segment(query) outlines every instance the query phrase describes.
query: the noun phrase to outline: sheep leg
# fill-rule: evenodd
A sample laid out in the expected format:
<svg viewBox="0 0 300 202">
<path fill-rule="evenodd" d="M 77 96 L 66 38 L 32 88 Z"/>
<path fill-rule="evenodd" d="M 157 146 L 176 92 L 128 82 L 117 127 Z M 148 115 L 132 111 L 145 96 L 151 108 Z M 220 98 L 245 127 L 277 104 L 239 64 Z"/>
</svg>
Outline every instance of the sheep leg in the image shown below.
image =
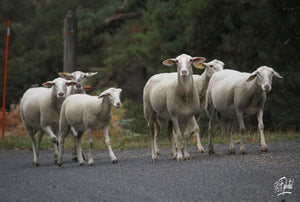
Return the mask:
<svg viewBox="0 0 300 202">
<path fill-rule="evenodd" d="M 56 145 L 57 141 L 57 138 L 55 134 L 53 132 L 50 126 L 45 127 L 47 128 L 43 128 L 45 132 L 46 131 L 50 136 L 51 140 L 53 143 L 54 144 L 55 143 Z"/>
<path fill-rule="evenodd" d="M 45 127 L 47 128 L 42 128 L 50 135 L 51 139 L 51 140 L 53 144 L 55 152 L 54 156 L 55 160 L 55 163 L 57 163 L 58 155 L 58 145 L 57 145 L 58 143 L 56 135 L 55 135 L 50 126 Z"/>
<path fill-rule="evenodd" d="M 77 133 L 75 129 L 73 128 L 75 127 L 71 127 L 71 133 L 73 137 L 74 145 L 74 152 L 72 154 L 72 161 L 74 162 L 78 162 L 77 154 L 76 139 Z M 83 159 L 86 160 L 84 155 L 82 152 Z"/>
<path fill-rule="evenodd" d="M 73 137 L 74 147 L 74 152 L 72 154 L 72 161 L 74 162 L 78 162 L 77 154 L 76 141 L 77 132 L 76 131 L 72 126 L 71 128 L 71 133 Z"/>
<path fill-rule="evenodd" d="M 246 155 L 246 151 L 244 143 L 244 138 L 243 136 L 245 132 L 245 127 L 243 118 L 243 114 L 242 112 L 238 112 L 237 115 L 237 117 L 240 129 L 240 138 L 241 136 L 240 143 L 240 154 L 244 155 L 245 153 Z"/>
<path fill-rule="evenodd" d="M 109 135 L 109 126 L 104 126 L 103 130 L 104 138 L 105 136 L 105 141 L 107 145 L 109 152 L 110 157 L 113 163 L 117 163 L 118 161 L 112 149 L 112 148 Z"/>
<path fill-rule="evenodd" d="M 36 154 L 38 159 L 39 157 L 40 145 L 44 132 L 45 131 L 40 130 L 38 134 L 38 135 L 37 139 L 38 137 L 37 147 Z"/>
<path fill-rule="evenodd" d="M 229 141 L 229 153 L 231 154 L 235 154 L 235 151 L 233 141 L 232 135 L 233 131 L 233 126 L 234 120 L 231 120 L 229 127 L 229 136 L 230 134 Z"/>
<path fill-rule="evenodd" d="M 29 128 L 31 127 L 29 126 L 28 125 L 24 123 L 24 126 L 30 138 L 31 144 L 32 144 L 33 158 L 34 156 L 33 165 L 35 166 L 39 166 L 40 164 L 38 158 L 36 146 L 36 142 L 34 138 L 34 133 L 33 129 Z"/>
<path fill-rule="evenodd" d="M 60 129 L 60 134 L 58 138 L 59 148 L 59 152 L 58 156 L 57 165 L 61 166 L 62 164 L 63 159 L 64 147 L 65 138 L 68 136 L 70 128 L 70 126 L 65 127 L 64 129 Z"/>
<path fill-rule="evenodd" d="M 214 109 L 210 112 L 209 113 L 209 125 L 208 129 L 209 135 L 208 146 L 209 154 L 213 154 L 215 153 L 214 150 L 212 142 L 213 126 L 215 115 L 216 111 Z"/>
<path fill-rule="evenodd" d="M 195 117 L 193 117 L 192 124 L 193 124 L 193 128 L 192 132 L 193 132 L 195 131 L 197 139 L 197 144 L 198 152 L 203 153 L 205 153 L 205 151 L 202 145 L 200 137 L 200 126 L 198 125 Z M 192 134 L 191 132 L 190 136 L 191 138 Z"/>
<path fill-rule="evenodd" d="M 184 144 L 183 148 L 184 160 L 189 160 L 191 159 L 189 154 L 188 151 L 188 144 L 190 137 L 189 127 L 192 123 L 194 128 L 195 126 L 195 128 L 192 129 L 197 133 L 195 134 L 199 134 L 199 127 L 197 123 L 193 121 L 195 120 L 194 116 L 188 120 L 186 126 L 186 128 L 184 134 Z"/>
<path fill-rule="evenodd" d="M 173 131 L 173 125 L 172 121 L 168 121 L 168 131 L 167 129 L 168 133 L 168 136 L 171 144 L 172 150 L 172 156 L 174 159 L 175 161 L 176 157 L 176 148 L 174 140 Z"/>
<path fill-rule="evenodd" d="M 224 121 L 222 117 L 218 112 L 217 115 L 217 120 L 220 126 L 221 130 L 221 137 L 224 138 L 225 136 L 225 126 Z"/>
<path fill-rule="evenodd" d="M 82 155 L 81 140 L 81 138 L 83 134 L 83 132 L 78 132 L 78 134 L 76 138 L 77 155 L 78 161 L 80 165 L 84 165 L 84 161 Z"/>
<path fill-rule="evenodd" d="M 174 138 L 177 149 L 176 160 L 178 161 L 182 161 L 183 159 L 182 151 L 181 146 L 181 142 L 178 140 L 183 137 L 182 136 L 179 125 L 179 122 L 177 117 L 173 117 L 172 120 L 174 127 Z"/>
<path fill-rule="evenodd" d="M 158 158 L 156 151 L 155 153 L 155 149 L 154 136 L 155 136 L 154 125 L 153 114 L 150 118 L 148 124 L 149 122 L 149 130 L 150 138 L 152 149 L 152 162 L 156 162 Z"/>
<path fill-rule="evenodd" d="M 257 114 L 258 126 L 261 138 L 261 150 L 262 152 L 266 152 L 268 151 L 266 141 L 265 143 L 264 131 L 263 116 L 263 110 L 260 110 Z"/>
<path fill-rule="evenodd" d="M 92 131 L 89 129 L 87 130 L 89 142 L 89 146 L 88 159 L 89 159 L 88 161 L 88 165 L 90 166 L 94 164 L 94 161 L 92 152 L 93 144 Z"/>
<path fill-rule="evenodd" d="M 156 132 L 154 134 L 154 146 L 155 152 L 158 156 L 159 154 L 159 150 L 157 142 L 157 139 L 161 132 L 161 126 L 159 121 L 158 118 L 156 118 L 155 123 L 156 128 L 155 126 Z"/>
</svg>

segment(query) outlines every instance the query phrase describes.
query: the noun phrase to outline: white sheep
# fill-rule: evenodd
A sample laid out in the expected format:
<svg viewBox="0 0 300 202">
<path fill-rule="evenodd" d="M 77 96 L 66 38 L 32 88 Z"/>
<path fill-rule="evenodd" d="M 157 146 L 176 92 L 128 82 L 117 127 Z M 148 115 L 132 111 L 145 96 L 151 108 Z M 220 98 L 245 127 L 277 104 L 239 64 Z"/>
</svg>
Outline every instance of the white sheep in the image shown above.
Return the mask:
<svg viewBox="0 0 300 202">
<path fill-rule="evenodd" d="M 97 74 L 97 72 L 91 72 L 87 73 L 80 71 L 76 71 L 72 73 L 64 72 L 60 72 L 58 73 L 61 77 L 66 79 L 70 79 L 78 83 L 74 86 L 70 86 L 67 91 L 67 96 L 74 94 L 85 94 L 84 85 L 86 81 L 86 79 Z"/>
<path fill-rule="evenodd" d="M 222 61 L 215 59 L 207 63 L 199 62 L 194 62 L 194 66 L 198 67 L 199 69 L 203 69 L 205 68 L 204 72 L 200 75 L 193 75 L 194 82 L 196 87 L 197 87 L 200 103 L 200 113 L 199 113 L 195 115 L 195 119 L 193 119 L 192 129 L 190 135 L 191 137 L 193 133 L 194 133 L 197 128 L 198 127 L 194 124 L 196 123 L 200 124 L 199 123 L 200 118 L 205 107 L 206 97 L 206 93 L 209 81 L 213 74 L 216 72 L 223 70 L 224 64 Z M 201 143 L 200 136 L 200 130 L 198 133 L 196 130 L 197 143 L 197 147 L 199 152 L 204 153 L 204 149 Z M 161 74 L 161 78 L 166 78 L 167 76 L 172 77 L 177 77 L 177 73 L 164 73 L 166 74 Z M 170 121 L 168 122 L 169 126 L 168 125 L 169 130 L 168 131 L 170 138 L 172 138 L 172 122 Z"/>
<path fill-rule="evenodd" d="M 176 149 L 181 147 L 179 139 L 182 135 L 180 128 L 180 123 L 184 123 L 184 139 L 190 138 L 188 132 L 188 127 L 192 122 L 194 115 L 200 112 L 200 104 L 197 89 L 194 85 L 192 64 L 195 62 L 202 62 L 206 59 L 202 57 L 193 57 L 183 54 L 176 58 L 164 60 L 163 64 L 167 66 L 177 65 L 177 77 L 171 78 L 168 76 L 164 77 L 160 74 L 155 75 L 150 78 L 144 87 L 143 96 L 144 114 L 150 129 L 150 135 L 152 147 L 152 161 L 156 163 L 159 153 L 156 138 L 160 134 L 161 128 L 158 117 L 159 117 L 172 122 L 174 134 L 174 138 L 175 143 L 172 142 L 173 138 L 171 138 L 172 145 L 176 145 Z M 179 149 L 176 151 L 172 151 L 177 161 L 183 160 L 182 151 L 184 155 L 184 159 L 190 159 L 190 156 L 187 150 L 187 145 L 183 145 L 183 151 Z M 168 75 L 167 73 L 162 75 Z M 184 141 L 185 144 L 188 141 Z"/>
<path fill-rule="evenodd" d="M 80 71 L 76 71 L 72 73 L 64 72 L 59 72 L 58 75 L 66 79 L 70 79 L 78 83 L 74 86 L 71 86 L 67 88 L 67 96 L 69 96 L 73 94 L 86 94 L 84 87 L 84 85 L 87 79 L 97 74 L 97 72 L 91 72 L 87 73 Z M 72 161 L 78 162 L 77 156 L 77 153 L 75 143 L 75 135 L 77 135 L 77 133 L 71 126 L 71 131 L 73 136 L 74 142 L 74 151 L 72 154 Z"/>
<path fill-rule="evenodd" d="M 266 93 L 271 91 L 273 75 L 274 77 L 283 78 L 271 68 L 266 66 L 262 66 L 252 73 L 243 73 L 233 70 L 224 70 L 214 74 L 211 79 L 208 87 L 206 99 L 206 110 L 210 119 L 209 124 L 209 142 L 208 146 L 210 154 L 214 153 L 212 142 L 213 125 L 214 119 L 216 114 L 222 118 L 237 119 L 239 124 L 241 138 L 240 143 L 240 153 L 245 154 L 246 152 L 243 139 L 243 135 L 245 132 L 245 128 L 243 116 L 246 114 L 249 115 L 257 114 L 258 126 L 261 138 L 261 151 L 267 151 L 267 147 L 264 136 L 263 110 L 266 99 Z M 235 153 L 232 137 L 232 127 L 233 121 L 231 121 L 230 130 L 230 138 L 229 151 L 231 154 Z"/>
<path fill-rule="evenodd" d="M 93 139 L 92 138 L 92 130 L 103 128 L 103 132 L 105 139 L 107 145 L 109 150 L 109 154 L 113 163 L 117 163 L 117 159 L 114 154 L 112 149 L 108 132 L 112 116 L 111 111 L 113 105 L 116 109 L 121 107 L 120 97 L 121 89 L 110 88 L 101 93 L 99 97 L 82 94 L 75 94 L 68 97 L 66 99 L 62 106 L 60 117 L 60 121 L 59 125 L 60 131 L 60 135 L 58 139 L 59 143 L 59 148 L 58 165 L 61 166 L 63 157 L 65 137 L 69 134 L 71 126 L 78 132 L 76 140 L 77 151 L 78 161 L 80 165 L 84 165 L 84 161 L 82 156 L 81 141 L 82 134 L 86 131 L 89 135 L 89 142 L 88 165 L 93 165 L 94 162 L 92 154 Z"/>
<path fill-rule="evenodd" d="M 71 85 L 76 85 L 76 82 L 71 81 L 61 78 L 57 78 L 52 81 L 48 81 L 42 85 L 48 88 L 41 87 L 35 88 L 31 88 L 26 91 L 23 96 L 20 103 L 20 113 L 25 129 L 29 135 L 31 141 L 34 158 L 33 163 L 35 166 L 39 166 L 39 149 L 43 134 L 46 132 L 50 135 L 52 141 L 55 149 L 55 157 L 56 159 L 58 154 L 57 141 L 57 135 L 59 131 L 59 123 L 60 109 L 62 104 L 65 99 L 66 95 L 67 87 Z M 37 145 L 34 136 L 38 131 L 39 133 Z"/>
</svg>

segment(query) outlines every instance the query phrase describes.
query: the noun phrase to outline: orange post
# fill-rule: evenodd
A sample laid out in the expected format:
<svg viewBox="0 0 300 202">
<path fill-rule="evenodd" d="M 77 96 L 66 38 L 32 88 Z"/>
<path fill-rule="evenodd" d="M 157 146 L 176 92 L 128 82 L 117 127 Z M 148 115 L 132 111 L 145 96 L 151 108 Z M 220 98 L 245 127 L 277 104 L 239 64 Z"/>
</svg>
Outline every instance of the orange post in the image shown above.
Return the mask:
<svg viewBox="0 0 300 202">
<path fill-rule="evenodd" d="M 8 20 L 7 36 L 6 51 L 5 64 L 4 79 L 3 96 L 3 100 L 2 113 L 2 140 L 4 140 L 5 123 L 5 110 L 6 100 L 6 96 L 7 76 L 8 57 L 9 44 L 10 30 L 10 26 L 11 22 L 12 21 Z"/>
</svg>

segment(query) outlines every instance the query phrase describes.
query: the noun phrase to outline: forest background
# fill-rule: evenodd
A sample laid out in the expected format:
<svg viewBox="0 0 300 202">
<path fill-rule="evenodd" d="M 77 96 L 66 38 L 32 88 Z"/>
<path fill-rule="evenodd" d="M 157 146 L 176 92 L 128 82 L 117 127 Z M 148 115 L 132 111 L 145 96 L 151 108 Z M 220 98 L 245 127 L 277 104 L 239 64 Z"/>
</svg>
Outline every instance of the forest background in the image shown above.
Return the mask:
<svg viewBox="0 0 300 202">
<path fill-rule="evenodd" d="M 300 130 L 300 46 L 300 3 L 296 0 L 264 0 L 260 1 L 244 0 L 189 0 L 185 1 L 177 0 L 162 1 L 154 0 L 67 0 L 63 1 L 55 0 L 0 0 L 0 94 L 2 99 L 7 20 L 11 20 L 11 27 L 8 72 L 8 82 L 6 107 L 9 112 L 13 106 L 17 106 L 24 92 L 33 85 L 40 85 L 44 82 L 56 78 L 58 72 L 63 72 L 63 58 L 64 40 L 63 35 L 64 17 L 69 10 L 76 11 L 78 32 L 77 39 L 77 54 L 76 69 L 83 71 L 98 71 L 97 75 L 88 82 L 94 86 L 94 90 L 87 93 L 97 94 L 108 87 L 115 86 L 123 89 L 122 96 L 126 109 L 121 126 L 137 133 L 148 133 L 147 125 L 143 117 L 142 102 L 143 87 L 149 77 L 156 73 L 176 71 L 175 67 L 163 67 L 162 61 L 169 58 L 173 58 L 183 53 L 195 56 L 203 56 L 209 61 L 215 59 L 222 60 L 225 64 L 225 68 L 248 72 L 252 72 L 258 67 L 264 65 L 272 67 L 285 78 L 281 80 L 274 78 L 272 91 L 268 95 L 264 115 L 265 128 L 270 131 L 279 130 Z M 257 123 L 255 117 L 247 119 L 248 126 L 256 128 Z M 201 74 L 202 70 L 194 70 L 194 74 Z M 201 127 L 206 127 L 208 123 L 204 122 Z"/>
</svg>

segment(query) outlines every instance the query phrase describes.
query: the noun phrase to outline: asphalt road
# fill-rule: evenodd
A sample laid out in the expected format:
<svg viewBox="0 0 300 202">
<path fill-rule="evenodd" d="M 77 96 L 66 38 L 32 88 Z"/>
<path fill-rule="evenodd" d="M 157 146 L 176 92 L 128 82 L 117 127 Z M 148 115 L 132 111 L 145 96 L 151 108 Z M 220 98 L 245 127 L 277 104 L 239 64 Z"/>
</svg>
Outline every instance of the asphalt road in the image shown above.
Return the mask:
<svg viewBox="0 0 300 202">
<path fill-rule="evenodd" d="M 171 159 L 170 148 L 161 148 L 161 154 L 157 163 L 151 163 L 150 149 L 123 150 L 114 150 L 119 162 L 116 164 L 112 164 L 108 155 L 108 151 L 94 151 L 95 166 L 81 166 L 71 161 L 71 151 L 66 151 L 62 168 L 54 165 L 52 150 L 41 150 L 40 155 L 40 166 L 35 168 L 32 164 L 33 157 L 31 150 L 0 150 L 0 201 L 123 201 L 282 201 L 300 201 L 300 140 L 275 143 L 269 143 L 269 153 L 259 154 L 259 144 L 246 144 L 248 155 L 229 155 L 225 145 L 215 145 L 215 155 L 197 153 L 196 148 L 190 148 L 191 161 L 177 162 Z M 292 188 L 284 190 L 293 193 L 278 197 L 274 190 L 274 183 L 284 176 L 294 181 Z"/>
</svg>

